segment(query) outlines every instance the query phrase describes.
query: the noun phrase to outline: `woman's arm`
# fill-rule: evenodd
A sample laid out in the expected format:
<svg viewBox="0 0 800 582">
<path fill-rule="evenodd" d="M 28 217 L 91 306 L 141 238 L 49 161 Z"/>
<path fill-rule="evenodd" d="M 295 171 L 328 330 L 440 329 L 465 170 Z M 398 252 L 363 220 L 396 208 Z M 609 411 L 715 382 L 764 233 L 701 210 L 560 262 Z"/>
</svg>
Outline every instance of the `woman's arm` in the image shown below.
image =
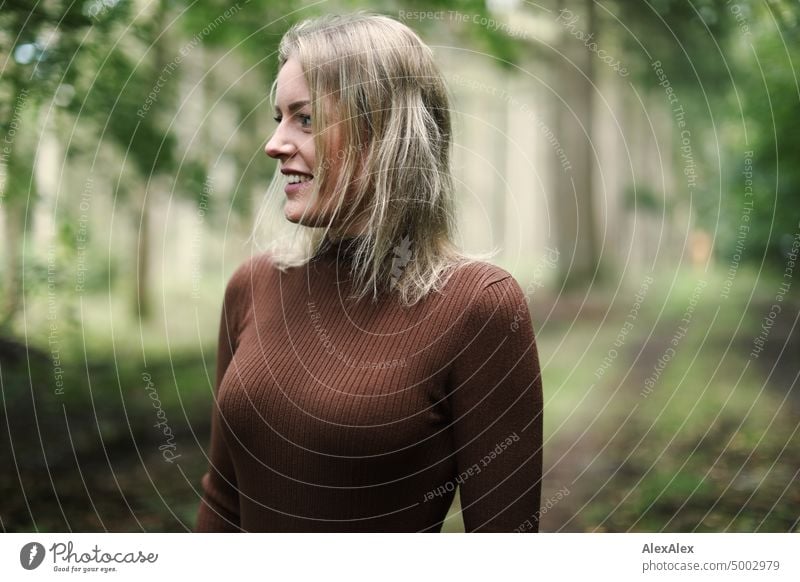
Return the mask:
<svg viewBox="0 0 800 582">
<path fill-rule="evenodd" d="M 219 329 L 214 403 L 212 407 L 212 415 L 209 469 L 203 477 L 201 482 L 204 494 L 200 505 L 195 532 L 229 532 L 240 531 L 239 498 L 235 470 L 223 434 L 224 418 L 220 412 L 217 400 L 222 379 L 230 363 L 238 341 L 238 331 L 240 316 L 244 306 L 246 290 L 251 283 L 244 275 L 245 270 L 241 266 L 231 278 L 226 288 Z"/>
<path fill-rule="evenodd" d="M 524 293 L 514 278 L 509 276 L 487 285 L 472 304 L 466 317 L 449 380 L 448 392 L 451 409 L 462 513 L 466 532 L 490 532 L 537 531 L 541 491 L 543 430 L 542 417 L 543 401 L 541 375 L 531 320 Z"/>
</svg>

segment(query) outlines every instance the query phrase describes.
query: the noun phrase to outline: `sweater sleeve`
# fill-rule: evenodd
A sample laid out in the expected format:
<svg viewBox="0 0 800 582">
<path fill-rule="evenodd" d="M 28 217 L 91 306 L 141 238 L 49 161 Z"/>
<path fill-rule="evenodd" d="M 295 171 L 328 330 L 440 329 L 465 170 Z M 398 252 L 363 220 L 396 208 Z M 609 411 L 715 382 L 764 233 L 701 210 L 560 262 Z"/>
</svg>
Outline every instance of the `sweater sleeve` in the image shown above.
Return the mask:
<svg viewBox="0 0 800 582">
<path fill-rule="evenodd" d="M 222 380 L 235 352 L 238 342 L 240 315 L 246 305 L 246 292 L 251 283 L 243 265 L 233 275 L 227 285 L 223 303 L 219 329 L 215 386 L 212 410 L 209 467 L 201 481 L 203 492 L 195 528 L 195 532 L 231 532 L 240 531 L 239 498 L 235 469 L 223 433 L 224 418 L 218 406 L 218 395 Z"/>
<path fill-rule="evenodd" d="M 524 293 L 515 279 L 508 276 L 485 287 L 471 305 L 465 320 L 448 382 L 448 397 L 452 418 L 452 430 L 463 520 L 466 532 L 537 532 L 542 479 L 543 411 L 542 383 L 532 324 Z"/>
</svg>

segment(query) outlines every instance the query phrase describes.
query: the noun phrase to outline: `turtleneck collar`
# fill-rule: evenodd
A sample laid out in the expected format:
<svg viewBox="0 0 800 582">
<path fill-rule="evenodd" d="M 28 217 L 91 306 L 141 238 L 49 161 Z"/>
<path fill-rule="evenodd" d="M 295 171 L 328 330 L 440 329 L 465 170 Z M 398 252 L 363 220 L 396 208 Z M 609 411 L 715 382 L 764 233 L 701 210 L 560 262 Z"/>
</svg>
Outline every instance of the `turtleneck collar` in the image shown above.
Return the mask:
<svg viewBox="0 0 800 582">
<path fill-rule="evenodd" d="M 362 235 L 355 236 L 348 236 L 337 239 L 325 238 L 320 249 L 315 256 L 319 257 L 325 256 L 337 259 L 351 259 L 355 253 Z"/>
</svg>

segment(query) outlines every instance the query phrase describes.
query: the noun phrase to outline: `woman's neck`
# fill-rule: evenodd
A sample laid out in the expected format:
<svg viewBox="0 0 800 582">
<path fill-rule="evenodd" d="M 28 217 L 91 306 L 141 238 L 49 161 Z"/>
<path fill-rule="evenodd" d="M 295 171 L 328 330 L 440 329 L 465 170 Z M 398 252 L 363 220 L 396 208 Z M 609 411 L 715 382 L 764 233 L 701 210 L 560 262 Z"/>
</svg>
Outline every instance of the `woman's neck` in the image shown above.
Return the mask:
<svg viewBox="0 0 800 582">
<path fill-rule="evenodd" d="M 349 241 L 360 237 L 365 234 L 365 229 L 348 229 L 350 230 L 339 231 L 329 230 L 325 238 L 333 244 L 337 244 L 343 241 Z"/>
</svg>

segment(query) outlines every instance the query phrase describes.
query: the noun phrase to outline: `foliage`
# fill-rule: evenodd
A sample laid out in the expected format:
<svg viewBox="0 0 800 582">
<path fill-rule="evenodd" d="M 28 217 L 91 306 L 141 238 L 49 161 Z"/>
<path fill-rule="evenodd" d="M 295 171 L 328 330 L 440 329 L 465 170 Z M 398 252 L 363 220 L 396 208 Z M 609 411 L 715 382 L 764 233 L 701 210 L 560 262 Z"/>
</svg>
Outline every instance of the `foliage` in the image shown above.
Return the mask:
<svg viewBox="0 0 800 582">
<path fill-rule="evenodd" d="M 743 107 L 740 112 L 737 101 L 733 114 L 742 117 L 742 126 L 737 140 L 732 145 L 729 184 L 730 195 L 725 216 L 729 231 L 723 253 L 728 256 L 734 254 L 739 224 L 749 227 L 745 243 L 744 259 L 760 263 L 765 259 L 782 270 L 793 239 L 800 231 L 800 166 L 793 161 L 800 159 L 800 136 L 795 128 L 800 104 L 800 90 L 797 67 L 800 63 L 800 26 L 795 9 L 788 9 L 782 2 L 773 2 L 761 6 L 757 14 L 759 20 L 753 31 L 752 48 L 747 47 L 749 68 L 737 71 L 736 88 Z M 752 151 L 752 190 L 748 192 L 742 159 L 743 151 Z M 745 223 L 743 217 L 746 206 L 751 206 L 750 220 Z"/>
<path fill-rule="evenodd" d="M 642 57 L 632 60 L 630 69 L 641 85 L 652 86 L 654 77 L 651 66 L 654 61 L 660 61 L 671 83 L 679 92 L 681 89 L 696 93 L 702 92 L 709 96 L 726 89 L 728 78 L 726 63 L 728 41 L 735 32 L 737 24 L 726 0 L 696 0 L 690 3 L 683 0 L 651 0 L 647 2 L 617 2 L 608 6 L 613 10 L 615 20 L 625 26 L 629 32 L 622 37 L 628 54 Z"/>
</svg>

